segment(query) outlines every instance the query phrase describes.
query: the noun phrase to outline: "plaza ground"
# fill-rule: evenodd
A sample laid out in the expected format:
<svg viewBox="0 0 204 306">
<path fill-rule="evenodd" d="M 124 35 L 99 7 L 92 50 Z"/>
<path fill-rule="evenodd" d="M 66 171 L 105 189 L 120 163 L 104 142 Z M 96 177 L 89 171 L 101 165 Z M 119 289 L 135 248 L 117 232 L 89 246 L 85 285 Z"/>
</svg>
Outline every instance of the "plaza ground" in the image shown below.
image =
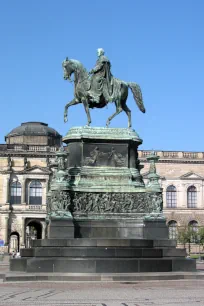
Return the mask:
<svg viewBox="0 0 204 306">
<path fill-rule="evenodd" d="M 161 281 L 129 282 L 42 282 L 24 282 L 0 283 L 0 305 L 13 306 L 24 305 L 29 306 L 40 305 L 61 306 L 145 306 L 149 305 L 162 306 L 204 306 L 204 280 L 165 280 Z M 8 259 L 0 264 L 0 273 L 4 273 L 8 271 Z M 196 265 L 199 270 L 204 272 L 204 264 L 202 263 Z"/>
<path fill-rule="evenodd" d="M 105 282 L 101 283 L 96 283 L 92 282 L 86 283 L 54 283 L 50 282 L 22 283 L 4 283 L 0 284 L 0 305 L 12 306 L 17 305 L 35 306 L 33 305 L 44 306 L 48 305 L 55 306 L 63 306 L 67 305 L 72 306 L 145 306 L 149 305 L 162 306 L 199 306 L 204 305 L 204 281 L 197 281 L 162 281 L 131 283 L 109 283 Z"/>
</svg>

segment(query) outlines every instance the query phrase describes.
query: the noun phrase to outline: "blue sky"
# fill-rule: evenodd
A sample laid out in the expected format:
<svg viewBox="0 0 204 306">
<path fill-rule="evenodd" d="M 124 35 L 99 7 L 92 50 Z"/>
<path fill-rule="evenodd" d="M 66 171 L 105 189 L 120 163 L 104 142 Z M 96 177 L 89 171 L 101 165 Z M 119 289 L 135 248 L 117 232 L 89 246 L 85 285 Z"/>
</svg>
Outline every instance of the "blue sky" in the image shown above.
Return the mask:
<svg viewBox="0 0 204 306">
<path fill-rule="evenodd" d="M 62 0 L 24 1 L 26 0 L 0 1 L 0 100 L 1 106 L 0 143 L 4 143 L 4 137 L 10 130 L 26 121 L 41 121 L 47 123 L 64 135 L 71 126 L 86 125 L 86 117 L 82 104 L 69 109 L 69 121 L 65 125 L 63 121 L 64 104 L 73 99 L 73 85 L 63 79 L 63 74 L 61 63 L 66 56 L 80 60 L 88 70 L 92 69 L 96 61 L 96 48 L 103 47 L 112 64 L 112 72 L 115 77 L 128 81 L 135 82 L 141 86 L 147 113 L 143 114 L 139 111 L 130 92 L 127 105 L 132 109 L 133 127 L 144 141 L 140 149 L 147 149 L 204 151 L 203 132 L 204 102 L 204 20 L 203 16 L 204 4 L 203 0 L 154 0 L 99 1 L 93 0 L 78 0 L 72 1 Z M 110 105 L 107 109 L 91 111 L 93 126 L 104 126 L 107 118 L 114 112 L 114 105 Z M 113 119 L 111 127 L 127 127 L 127 116 L 123 113 Z"/>
</svg>

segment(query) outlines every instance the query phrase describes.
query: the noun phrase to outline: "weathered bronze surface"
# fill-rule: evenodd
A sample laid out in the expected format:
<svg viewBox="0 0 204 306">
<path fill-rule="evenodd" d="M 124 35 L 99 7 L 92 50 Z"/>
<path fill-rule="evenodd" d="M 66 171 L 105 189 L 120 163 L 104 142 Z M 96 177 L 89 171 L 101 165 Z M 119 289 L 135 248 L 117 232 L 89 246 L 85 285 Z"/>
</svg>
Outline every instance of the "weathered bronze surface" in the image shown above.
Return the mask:
<svg viewBox="0 0 204 306">
<path fill-rule="evenodd" d="M 112 119 L 117 115 L 123 111 L 128 115 L 128 127 L 132 127 L 131 112 L 126 103 L 128 96 L 128 88 L 130 88 L 133 94 L 134 99 L 136 102 L 139 109 L 145 114 L 145 108 L 143 102 L 142 93 L 138 84 L 131 82 L 126 82 L 113 77 L 111 70 L 111 65 L 109 60 L 105 55 L 104 49 L 97 49 L 98 59 L 94 68 L 88 73 L 82 64 L 77 60 L 67 58 L 63 61 L 62 65 L 64 72 L 64 80 L 71 80 L 71 75 L 74 74 L 74 84 L 75 88 L 74 93 L 74 99 L 70 102 L 66 104 L 64 112 L 64 121 L 67 122 L 67 112 L 69 107 L 76 104 L 83 103 L 87 116 L 87 126 L 91 124 L 90 108 L 103 108 L 110 102 L 115 102 L 116 110 L 114 114 L 107 119 L 106 126 L 108 127 Z"/>
</svg>

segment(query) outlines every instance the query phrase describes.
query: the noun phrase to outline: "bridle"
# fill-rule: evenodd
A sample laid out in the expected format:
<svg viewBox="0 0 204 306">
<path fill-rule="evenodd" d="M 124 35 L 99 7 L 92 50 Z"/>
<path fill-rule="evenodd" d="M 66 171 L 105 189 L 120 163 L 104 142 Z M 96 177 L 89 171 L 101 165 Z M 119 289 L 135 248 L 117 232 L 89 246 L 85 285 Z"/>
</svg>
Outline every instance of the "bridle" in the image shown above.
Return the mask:
<svg viewBox="0 0 204 306">
<path fill-rule="evenodd" d="M 75 80 L 77 79 L 73 80 L 71 78 L 71 74 L 68 78 L 69 82 L 71 82 L 72 84 L 72 82 L 76 83 L 77 81 L 78 84 L 82 83 L 87 80 L 89 79 L 89 75 L 88 75 L 84 78 L 81 80 Z M 78 74 L 78 72 L 79 70 L 77 66 L 75 70 L 73 70 L 74 73 L 75 71 L 78 77 L 79 72 Z M 66 69 L 66 66 L 64 66 L 64 69 Z"/>
</svg>

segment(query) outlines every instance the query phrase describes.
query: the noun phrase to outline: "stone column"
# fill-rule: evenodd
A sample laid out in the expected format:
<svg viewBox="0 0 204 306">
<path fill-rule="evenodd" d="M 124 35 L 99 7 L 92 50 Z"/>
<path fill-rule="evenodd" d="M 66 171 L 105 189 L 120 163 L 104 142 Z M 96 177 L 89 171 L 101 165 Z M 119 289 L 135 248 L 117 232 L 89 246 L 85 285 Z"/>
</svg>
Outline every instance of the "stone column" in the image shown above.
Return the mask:
<svg viewBox="0 0 204 306">
<path fill-rule="evenodd" d="M 7 177 L 6 179 L 5 194 L 6 199 L 6 203 L 9 203 L 10 201 L 10 177 Z"/>
<path fill-rule="evenodd" d="M 25 247 L 25 219 L 26 218 L 22 217 L 22 232 L 20 240 L 20 245 L 21 247 Z"/>
<path fill-rule="evenodd" d="M 49 179 L 47 179 L 45 183 L 45 191 L 43 199 L 44 198 L 43 204 L 46 205 L 47 205 L 47 196 L 49 189 Z"/>
<path fill-rule="evenodd" d="M 177 208 L 187 208 L 187 189 L 185 183 L 182 183 L 181 181 L 180 188 L 180 193 L 177 192 L 178 197 L 177 198 Z"/>
<path fill-rule="evenodd" d="M 22 204 L 26 204 L 26 179 L 23 179 L 22 186 L 21 201 Z"/>
<path fill-rule="evenodd" d="M 8 231 L 9 221 L 9 217 L 7 216 L 5 216 L 4 221 L 4 244 L 7 245 L 8 245 L 9 240 L 8 237 Z"/>
<path fill-rule="evenodd" d="M 46 235 L 45 236 L 46 232 L 45 229 L 46 231 L 46 226 L 45 222 L 41 222 L 42 228 L 42 239 L 43 239 L 47 238 L 45 237 Z"/>
</svg>

